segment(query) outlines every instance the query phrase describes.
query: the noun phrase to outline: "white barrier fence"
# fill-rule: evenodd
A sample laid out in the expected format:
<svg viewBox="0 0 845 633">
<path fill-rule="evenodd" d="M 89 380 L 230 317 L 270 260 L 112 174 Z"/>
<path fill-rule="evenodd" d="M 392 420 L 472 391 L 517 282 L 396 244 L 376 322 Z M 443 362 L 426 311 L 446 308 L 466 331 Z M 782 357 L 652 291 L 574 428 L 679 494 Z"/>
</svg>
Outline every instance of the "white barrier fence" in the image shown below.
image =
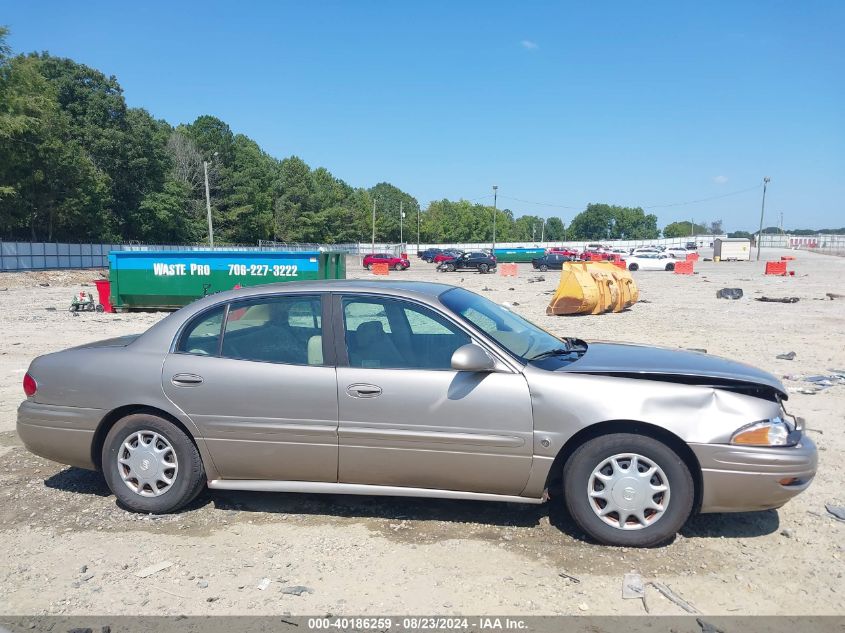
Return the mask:
<svg viewBox="0 0 845 633">
<path fill-rule="evenodd" d="M 163 244 L 150 245 L 137 243 L 121 244 L 88 244 L 25 242 L 7 242 L 0 240 L 0 272 L 27 270 L 94 268 L 108 267 L 108 252 L 113 251 L 162 251 L 185 250 L 207 251 L 212 249 L 205 245 Z M 667 238 L 648 240 L 617 240 L 518 242 L 496 242 L 496 249 L 566 247 L 582 251 L 590 243 L 600 243 L 611 247 L 630 248 L 649 245 L 684 246 L 693 240 L 699 249 L 711 247 L 717 235 L 698 235 L 693 237 Z M 833 235 L 795 236 L 787 234 L 768 235 L 763 235 L 761 248 L 793 248 L 840 255 L 845 254 L 845 235 Z M 362 256 L 374 251 L 371 242 L 335 244 L 269 242 L 261 241 L 258 246 L 220 246 L 212 250 L 257 251 L 261 250 L 288 251 L 314 251 L 318 250 L 341 251 L 353 255 Z M 466 251 L 490 248 L 492 243 L 421 243 L 418 249 L 435 248 L 454 248 Z M 399 244 L 377 243 L 374 252 L 406 253 L 414 257 L 418 252 L 416 243 Z"/>
</svg>

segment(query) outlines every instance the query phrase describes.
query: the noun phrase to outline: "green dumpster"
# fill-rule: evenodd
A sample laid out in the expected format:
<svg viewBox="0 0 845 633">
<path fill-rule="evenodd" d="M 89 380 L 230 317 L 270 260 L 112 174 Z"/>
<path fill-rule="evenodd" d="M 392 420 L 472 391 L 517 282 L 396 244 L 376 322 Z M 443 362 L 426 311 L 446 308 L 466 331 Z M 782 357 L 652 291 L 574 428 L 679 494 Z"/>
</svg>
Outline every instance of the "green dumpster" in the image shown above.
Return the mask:
<svg viewBox="0 0 845 633">
<path fill-rule="evenodd" d="M 111 293 L 111 302 L 116 309 L 177 309 L 205 295 L 229 289 L 278 282 L 346 278 L 345 254 L 338 252 L 293 252 L 216 250 L 212 251 L 113 251 L 109 254 Z"/>
<path fill-rule="evenodd" d="M 498 263 L 508 263 L 531 262 L 533 259 L 545 256 L 545 249 L 541 248 L 497 248 L 494 253 Z"/>
</svg>

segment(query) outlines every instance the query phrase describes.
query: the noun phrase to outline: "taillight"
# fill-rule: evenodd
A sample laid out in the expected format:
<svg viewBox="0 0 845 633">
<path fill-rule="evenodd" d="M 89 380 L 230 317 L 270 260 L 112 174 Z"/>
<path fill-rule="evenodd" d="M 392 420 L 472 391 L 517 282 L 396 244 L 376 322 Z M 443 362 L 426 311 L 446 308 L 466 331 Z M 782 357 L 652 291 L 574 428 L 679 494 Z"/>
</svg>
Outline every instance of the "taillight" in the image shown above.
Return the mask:
<svg viewBox="0 0 845 633">
<path fill-rule="evenodd" d="M 31 397 L 36 394 L 37 388 L 37 384 L 34 378 L 28 373 L 26 373 L 23 379 L 23 388 L 25 393 L 27 397 Z"/>
</svg>

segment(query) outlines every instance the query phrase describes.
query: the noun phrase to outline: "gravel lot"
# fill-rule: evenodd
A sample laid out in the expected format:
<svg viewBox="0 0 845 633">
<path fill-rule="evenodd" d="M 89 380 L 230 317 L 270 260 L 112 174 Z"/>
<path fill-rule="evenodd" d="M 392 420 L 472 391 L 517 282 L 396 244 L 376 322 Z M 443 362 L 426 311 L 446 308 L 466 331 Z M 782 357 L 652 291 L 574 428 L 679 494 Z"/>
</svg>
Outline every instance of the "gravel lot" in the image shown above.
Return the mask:
<svg viewBox="0 0 845 633">
<path fill-rule="evenodd" d="M 694 277 L 658 272 L 635 273 L 643 301 L 624 313 L 581 317 L 547 317 L 544 310 L 560 273 L 545 272 L 543 281 L 528 282 L 538 274 L 522 265 L 517 278 L 467 273 L 437 274 L 432 266 L 414 260 L 411 270 L 390 276 L 449 281 L 486 294 L 561 335 L 696 348 L 755 364 L 789 380 L 789 410 L 805 417 L 820 451 L 820 471 L 811 489 L 778 511 L 694 517 L 671 545 L 651 550 L 613 548 L 587 543 L 572 524 L 558 500 L 538 506 L 453 501 L 247 493 L 204 493 L 186 512 L 162 517 L 132 515 L 118 508 L 99 474 L 48 462 L 26 453 L 15 433 L 15 409 L 22 398 L 21 379 L 33 356 L 93 340 L 141 331 L 163 317 L 163 313 L 102 314 L 66 312 L 73 294 L 99 275 L 99 270 L 0 274 L 0 560 L 0 614 L 422 614 L 643 614 L 642 601 L 621 599 L 622 575 L 633 571 L 667 585 L 705 614 L 845 614 L 845 524 L 828 515 L 824 504 L 845 505 L 845 474 L 840 457 L 845 451 L 845 386 L 834 386 L 811 395 L 796 392 L 811 386 L 799 377 L 845 369 L 845 299 L 829 300 L 824 293 L 845 294 L 845 259 L 798 252 L 794 277 L 764 277 L 761 263 L 699 263 Z M 680 608 L 649 587 L 646 593 L 651 614 L 682 614 Z M 746 296 L 738 301 L 716 299 L 716 289 L 741 286 Z M 800 297 L 796 304 L 769 304 L 752 300 L 760 295 Z M 137 571 L 165 561 L 173 564 L 142 579 Z M 350 257 L 349 276 L 370 276 Z M 793 361 L 775 359 L 777 353 L 796 351 Z"/>
</svg>

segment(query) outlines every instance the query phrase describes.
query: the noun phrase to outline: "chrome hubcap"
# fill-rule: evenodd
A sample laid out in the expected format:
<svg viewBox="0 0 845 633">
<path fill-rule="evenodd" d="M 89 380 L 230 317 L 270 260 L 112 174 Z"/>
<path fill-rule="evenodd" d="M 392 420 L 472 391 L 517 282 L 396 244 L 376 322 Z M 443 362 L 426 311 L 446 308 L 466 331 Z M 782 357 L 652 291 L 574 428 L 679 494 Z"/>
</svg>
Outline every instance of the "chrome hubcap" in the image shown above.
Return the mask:
<svg viewBox="0 0 845 633">
<path fill-rule="evenodd" d="M 625 530 L 636 530 L 646 528 L 658 521 L 665 512 L 670 498 L 670 489 L 668 480 L 662 469 L 650 459 L 634 453 L 626 453 L 614 455 L 603 461 L 593 470 L 588 483 L 588 494 L 591 508 L 602 521 L 615 528 Z"/>
<path fill-rule="evenodd" d="M 120 448 L 117 458 L 118 471 L 128 488 L 140 496 L 151 497 L 162 495 L 170 489 L 175 481 L 178 471 L 178 464 L 175 450 L 165 437 L 154 431 L 143 430 L 134 433 L 126 438 Z"/>
</svg>

